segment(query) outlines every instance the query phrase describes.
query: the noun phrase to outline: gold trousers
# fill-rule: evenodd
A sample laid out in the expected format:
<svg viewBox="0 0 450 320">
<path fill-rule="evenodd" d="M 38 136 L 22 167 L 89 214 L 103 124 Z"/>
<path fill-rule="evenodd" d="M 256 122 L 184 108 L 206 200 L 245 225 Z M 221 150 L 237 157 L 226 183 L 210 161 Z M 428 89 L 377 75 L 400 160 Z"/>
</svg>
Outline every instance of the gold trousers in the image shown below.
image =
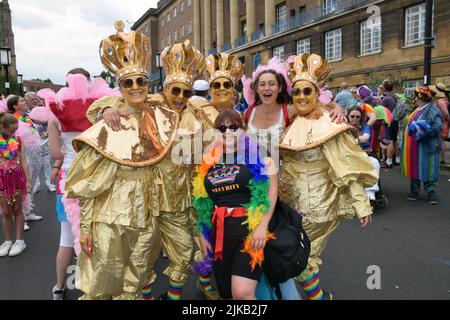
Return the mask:
<svg viewBox="0 0 450 320">
<path fill-rule="evenodd" d="M 308 264 L 307 270 L 311 272 L 318 272 L 320 264 L 322 266 L 322 260 L 320 257 L 324 251 L 326 247 L 329 238 L 333 231 L 339 226 L 341 220 L 342 219 L 338 218 L 331 221 L 326 222 L 322 223 L 312 223 L 305 221 L 303 223 L 303 227 L 311 242 L 311 249 Z M 302 280 L 303 273 L 296 279 Z"/>
<path fill-rule="evenodd" d="M 99 223 L 93 223 L 93 247 L 92 256 L 88 257 L 84 252 L 81 253 L 77 263 L 77 268 L 76 287 L 85 293 L 84 299 L 103 299 L 106 297 L 116 298 L 121 296 L 129 298 L 131 297 L 140 298 L 142 289 L 145 285 L 153 269 L 153 264 L 149 263 L 152 252 L 157 251 L 159 254 L 160 248 L 158 234 L 155 230 L 154 223 L 150 223 L 146 229 L 127 227 L 119 225 Z"/>
<path fill-rule="evenodd" d="M 182 282 L 186 282 L 190 271 L 193 254 L 193 237 L 190 213 L 189 209 L 179 213 L 161 212 L 159 216 L 156 217 L 157 224 L 160 234 L 163 248 L 167 255 L 170 262 L 170 265 L 164 270 L 164 274 L 174 281 Z"/>
</svg>

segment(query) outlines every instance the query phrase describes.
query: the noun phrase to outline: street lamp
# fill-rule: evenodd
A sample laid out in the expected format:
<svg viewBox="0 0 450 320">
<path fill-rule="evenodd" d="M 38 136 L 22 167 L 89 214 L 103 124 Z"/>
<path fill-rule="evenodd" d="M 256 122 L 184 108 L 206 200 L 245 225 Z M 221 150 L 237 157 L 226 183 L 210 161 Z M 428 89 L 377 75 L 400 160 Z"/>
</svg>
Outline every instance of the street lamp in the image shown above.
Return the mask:
<svg viewBox="0 0 450 320">
<path fill-rule="evenodd" d="M 155 55 L 156 59 L 156 67 L 159 68 L 160 84 L 160 91 L 162 91 L 163 85 L 162 68 L 161 57 L 161 53 L 158 53 Z"/>
<path fill-rule="evenodd" d="M 2 48 L 4 47 L 0 48 L 0 63 L 4 68 L 5 66 L 5 82 L 6 96 L 10 95 L 9 94 L 10 85 L 9 82 L 9 73 L 8 66 L 9 68 L 11 62 L 11 58 L 10 53 L 11 55 L 11 49 L 9 48 Z"/>
<path fill-rule="evenodd" d="M 23 81 L 23 75 L 21 74 L 17 74 L 17 82 L 19 86 L 19 94 L 22 95 L 23 89 L 22 91 Z"/>
</svg>

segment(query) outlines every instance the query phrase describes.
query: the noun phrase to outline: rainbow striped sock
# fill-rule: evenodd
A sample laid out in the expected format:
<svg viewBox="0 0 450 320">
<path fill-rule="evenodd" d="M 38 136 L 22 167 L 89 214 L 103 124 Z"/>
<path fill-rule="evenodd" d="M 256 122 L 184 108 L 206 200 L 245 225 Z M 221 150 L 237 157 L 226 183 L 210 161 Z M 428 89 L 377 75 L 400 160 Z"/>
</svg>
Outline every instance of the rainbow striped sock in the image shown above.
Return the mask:
<svg viewBox="0 0 450 320">
<path fill-rule="evenodd" d="M 199 275 L 198 279 L 204 290 L 207 292 L 215 291 L 214 287 L 212 286 L 211 286 L 210 282 L 211 280 L 209 276 L 203 276 Z"/>
<path fill-rule="evenodd" d="M 180 300 L 181 296 L 181 292 L 183 288 L 184 284 L 184 282 L 179 282 L 171 279 L 169 285 L 169 289 L 167 295 L 168 299 L 171 300 Z"/>
<path fill-rule="evenodd" d="M 304 271 L 309 273 L 308 274 L 305 278 L 305 279 L 300 281 L 300 285 L 305 292 L 308 296 L 310 300 L 324 300 L 324 293 L 320 286 L 320 282 L 318 274 L 318 272 L 311 272 L 306 270 Z"/>
<path fill-rule="evenodd" d="M 146 285 L 142 290 L 143 300 L 154 300 L 154 298 L 152 294 L 152 290 L 151 285 Z"/>
</svg>

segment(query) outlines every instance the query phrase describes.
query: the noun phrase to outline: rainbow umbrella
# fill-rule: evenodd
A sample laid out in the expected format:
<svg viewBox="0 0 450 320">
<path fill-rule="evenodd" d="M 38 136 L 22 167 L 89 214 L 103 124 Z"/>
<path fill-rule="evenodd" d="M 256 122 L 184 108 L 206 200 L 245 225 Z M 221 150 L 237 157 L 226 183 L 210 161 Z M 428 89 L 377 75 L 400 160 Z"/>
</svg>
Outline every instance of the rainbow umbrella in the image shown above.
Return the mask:
<svg viewBox="0 0 450 320">
<path fill-rule="evenodd" d="M 387 108 L 381 105 L 378 105 L 373 108 L 373 109 L 378 120 L 381 120 L 384 121 L 389 127 L 393 119 L 394 118 L 392 112 Z"/>
</svg>

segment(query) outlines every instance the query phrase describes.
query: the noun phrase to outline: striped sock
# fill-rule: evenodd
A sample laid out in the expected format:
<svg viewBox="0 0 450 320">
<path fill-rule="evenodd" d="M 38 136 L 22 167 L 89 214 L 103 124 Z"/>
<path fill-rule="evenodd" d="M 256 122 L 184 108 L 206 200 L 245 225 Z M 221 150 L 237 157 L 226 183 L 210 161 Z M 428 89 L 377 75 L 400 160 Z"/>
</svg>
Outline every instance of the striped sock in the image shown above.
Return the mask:
<svg viewBox="0 0 450 320">
<path fill-rule="evenodd" d="M 310 300 L 322 300 L 324 299 L 324 295 L 323 291 L 320 286 L 320 282 L 318 274 L 318 272 L 313 273 L 309 271 L 305 270 L 305 272 L 308 272 L 308 276 L 303 280 L 300 281 L 300 285 L 305 292 L 308 296 Z"/>
<path fill-rule="evenodd" d="M 154 300 L 154 298 L 152 294 L 152 290 L 151 285 L 146 285 L 142 290 L 143 300 Z"/>
<path fill-rule="evenodd" d="M 210 277 L 208 276 L 203 276 L 199 275 L 199 281 L 201 284 L 204 290 L 207 292 L 215 291 L 214 287 L 211 286 L 210 281 Z"/>
<path fill-rule="evenodd" d="M 184 282 L 180 282 L 170 279 L 169 288 L 167 295 L 168 299 L 171 300 L 180 300 L 181 296 L 181 292 L 183 288 L 184 284 Z"/>
</svg>

